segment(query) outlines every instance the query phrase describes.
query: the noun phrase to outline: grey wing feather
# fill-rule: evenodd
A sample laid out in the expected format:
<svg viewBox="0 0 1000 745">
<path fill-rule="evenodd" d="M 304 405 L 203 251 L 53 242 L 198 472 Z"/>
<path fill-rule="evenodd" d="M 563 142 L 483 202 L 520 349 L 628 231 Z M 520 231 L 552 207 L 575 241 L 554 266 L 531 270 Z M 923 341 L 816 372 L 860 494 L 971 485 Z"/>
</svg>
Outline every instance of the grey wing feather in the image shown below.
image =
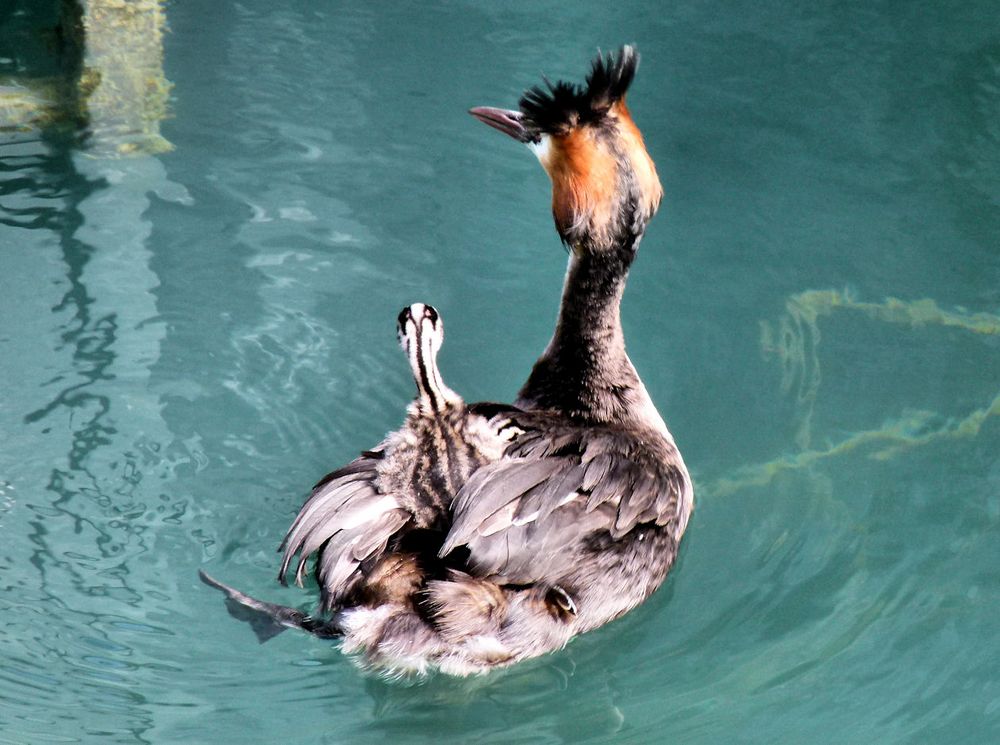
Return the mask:
<svg viewBox="0 0 1000 745">
<path fill-rule="evenodd" d="M 480 573 L 506 577 L 507 581 L 530 582 L 549 576 L 577 558 L 568 549 L 596 531 L 606 531 L 616 540 L 641 524 L 668 525 L 682 520 L 682 507 L 690 497 L 690 479 L 675 446 L 656 432 L 638 433 L 610 427 L 583 426 L 552 415 L 533 413 L 515 416 L 516 424 L 525 431 L 513 440 L 502 460 L 478 469 L 453 502 L 453 524 L 440 552 L 442 557 L 463 544 L 470 549 L 470 564 Z"/>
<path fill-rule="evenodd" d="M 332 536 L 318 559 L 319 574 L 322 585 L 321 609 L 325 612 L 333 610 L 343 596 L 361 576 L 360 568 L 363 561 L 384 551 L 391 536 L 406 524 L 412 515 L 405 510 L 394 508 L 371 522 L 354 529 L 342 530 Z"/>
<path fill-rule="evenodd" d="M 334 532 L 335 527 L 331 523 L 338 509 L 350 503 L 355 496 L 377 496 L 374 481 L 377 476 L 377 460 L 362 456 L 343 468 L 330 474 L 318 483 L 292 523 L 279 549 L 285 551 L 279 573 L 279 580 L 286 584 L 286 574 L 293 557 L 305 547 L 311 536 L 317 536 L 323 532 Z M 304 553 L 296 571 L 296 583 L 301 584 L 303 566 L 311 551 Z"/>
<path fill-rule="evenodd" d="M 314 489 L 286 534 L 279 550 L 284 552 L 278 579 L 284 584 L 290 566 L 296 556 L 295 582 L 301 586 L 309 557 L 318 552 L 317 572 L 321 587 L 323 608 L 329 611 L 353 588 L 360 576 L 360 566 L 363 561 L 383 551 L 391 537 L 406 525 L 411 516 L 394 497 L 380 492 L 378 466 L 383 456 L 381 449 L 368 452 L 321 480 Z"/>
<path fill-rule="evenodd" d="M 484 466 L 477 470 L 458 494 L 453 504 L 453 523 L 440 552 L 441 557 L 466 541 L 476 531 L 490 533 L 490 528 L 499 521 L 512 520 L 519 500 L 525 493 L 552 476 L 563 465 L 556 459 L 533 460 L 525 458 L 515 458 Z"/>
<path fill-rule="evenodd" d="M 581 464 L 567 467 L 560 463 L 560 469 L 552 474 L 548 480 L 526 492 L 518 502 L 518 506 L 514 515 L 514 521 L 519 523 L 544 520 L 552 511 L 576 496 L 586 470 Z"/>
</svg>

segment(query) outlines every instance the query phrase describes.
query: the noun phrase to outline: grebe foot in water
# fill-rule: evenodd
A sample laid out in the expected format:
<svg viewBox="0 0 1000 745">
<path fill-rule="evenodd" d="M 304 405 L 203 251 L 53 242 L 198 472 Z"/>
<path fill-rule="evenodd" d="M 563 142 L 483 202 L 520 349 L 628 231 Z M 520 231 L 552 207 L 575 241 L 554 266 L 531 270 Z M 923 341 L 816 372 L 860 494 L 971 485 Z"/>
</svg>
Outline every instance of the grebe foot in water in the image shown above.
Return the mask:
<svg viewBox="0 0 1000 745">
<path fill-rule="evenodd" d="M 256 599 L 215 579 L 201 568 L 198 575 L 204 583 L 225 593 L 227 609 L 234 618 L 249 623 L 260 642 L 265 642 L 289 628 L 297 628 L 323 638 L 336 638 L 342 636 L 342 630 L 338 624 L 321 618 L 317 619 L 295 608 L 279 605 Z"/>
</svg>

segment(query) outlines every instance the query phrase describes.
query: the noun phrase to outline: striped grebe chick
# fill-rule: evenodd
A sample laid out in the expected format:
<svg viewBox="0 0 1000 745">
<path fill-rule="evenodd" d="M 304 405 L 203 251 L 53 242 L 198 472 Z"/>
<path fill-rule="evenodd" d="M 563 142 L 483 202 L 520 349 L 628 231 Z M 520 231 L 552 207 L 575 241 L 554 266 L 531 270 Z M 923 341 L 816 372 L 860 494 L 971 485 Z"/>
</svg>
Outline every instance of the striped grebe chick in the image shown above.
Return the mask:
<svg viewBox="0 0 1000 745">
<path fill-rule="evenodd" d="M 278 579 L 283 582 L 296 554 L 295 581 L 301 586 L 308 559 L 318 552 L 316 572 L 322 595 L 321 610 L 327 613 L 353 601 L 353 592 L 380 592 L 364 575 L 391 544 L 398 544 L 411 532 L 410 542 L 429 533 L 443 533 L 450 523 L 449 507 L 453 497 L 476 468 L 500 457 L 504 443 L 489 430 L 486 418 L 469 410 L 461 397 L 443 382 L 436 360 L 444 338 L 443 320 L 433 307 L 418 303 L 404 308 L 398 316 L 397 338 L 408 359 L 418 391 L 402 427 L 349 464 L 327 475 L 317 484 L 288 531 L 281 547 L 284 553 Z"/>
<path fill-rule="evenodd" d="M 571 634 L 567 621 L 575 612 L 574 600 L 560 587 L 543 581 L 511 586 L 469 574 L 461 551 L 446 559 L 437 556 L 451 523 L 451 501 L 473 473 L 486 463 L 499 460 L 510 439 L 519 432 L 506 415 L 517 410 L 498 404 L 467 405 L 442 379 L 436 359 L 443 340 L 443 322 L 434 307 L 416 303 L 403 309 L 398 318 L 398 339 L 409 360 L 418 393 L 403 425 L 376 447 L 319 481 L 286 534 L 279 579 L 283 584 L 297 554 L 294 579 L 301 587 L 309 558 L 316 555 L 315 572 L 321 595 L 317 616 L 255 599 L 202 573 L 203 581 L 225 592 L 243 610 L 235 614 L 252 622 L 262 641 L 286 627 L 299 628 L 323 637 L 342 637 L 345 652 L 360 652 L 364 663 L 395 676 L 437 668 L 462 675 L 504 665 L 563 645 Z"/>
</svg>

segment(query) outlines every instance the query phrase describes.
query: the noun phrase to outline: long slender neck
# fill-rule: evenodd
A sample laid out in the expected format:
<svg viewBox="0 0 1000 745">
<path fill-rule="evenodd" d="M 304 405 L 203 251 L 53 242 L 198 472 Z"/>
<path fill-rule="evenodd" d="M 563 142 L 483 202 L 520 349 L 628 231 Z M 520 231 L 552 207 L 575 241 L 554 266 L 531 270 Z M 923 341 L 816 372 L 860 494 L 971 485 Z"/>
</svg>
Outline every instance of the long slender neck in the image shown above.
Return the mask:
<svg viewBox="0 0 1000 745">
<path fill-rule="evenodd" d="M 544 356 L 557 356 L 567 362 L 573 361 L 584 372 L 597 372 L 605 367 L 614 369 L 627 359 L 621 323 L 620 305 L 626 284 L 628 269 L 624 261 L 571 254 L 564 283 L 560 307 L 554 334 Z"/>
<path fill-rule="evenodd" d="M 461 405 L 462 401 L 461 397 L 444 383 L 437 364 L 436 350 L 433 346 L 432 333 L 421 327 L 404 339 L 404 350 L 408 356 L 417 391 L 417 396 L 414 402 L 418 412 L 422 414 L 437 414 L 447 407 Z"/>
<path fill-rule="evenodd" d="M 529 409 L 552 409 L 573 417 L 595 422 L 626 424 L 642 423 L 657 429 L 665 428 L 626 353 L 620 315 L 620 305 L 626 282 L 630 260 L 621 254 L 593 256 L 572 254 L 569 261 L 556 328 L 551 340 L 519 394 L 517 405 Z"/>
</svg>

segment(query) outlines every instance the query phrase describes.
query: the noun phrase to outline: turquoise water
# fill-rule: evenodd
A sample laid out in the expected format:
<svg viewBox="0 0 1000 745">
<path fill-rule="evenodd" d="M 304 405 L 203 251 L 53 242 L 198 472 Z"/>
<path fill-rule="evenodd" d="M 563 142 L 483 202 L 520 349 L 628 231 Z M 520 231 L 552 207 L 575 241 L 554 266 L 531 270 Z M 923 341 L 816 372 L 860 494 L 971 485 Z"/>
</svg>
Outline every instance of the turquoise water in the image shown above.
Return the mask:
<svg viewBox="0 0 1000 745">
<path fill-rule="evenodd" d="M 994 3 L 675 4 L 433 3 L 411 8 L 248 0 L 168 5 L 163 70 L 174 86 L 163 132 L 174 151 L 147 157 L 105 159 L 62 131 L 3 133 L 0 172 L 0 743 L 486 742 L 491 743 L 992 743 L 1000 741 L 1000 36 Z M 622 309 L 630 353 L 683 450 L 697 483 L 698 503 L 678 564 L 663 588 L 639 610 L 548 657 L 484 678 L 393 685 L 362 674 L 328 642 L 288 632 L 261 646 L 196 577 L 199 567 L 260 597 L 308 608 L 316 595 L 276 585 L 277 546 L 311 483 L 399 424 L 413 385 L 393 334 L 396 312 L 415 300 L 435 304 L 445 318 L 444 377 L 469 400 L 511 399 L 551 333 L 565 258 L 548 215 L 548 181 L 530 154 L 465 114 L 470 105 L 509 105 L 542 74 L 580 78 L 593 51 L 635 41 L 644 59 L 629 101 L 665 184 L 665 202 L 643 242 Z M 4 35 L 4 74 L 47 47 Z"/>
</svg>

